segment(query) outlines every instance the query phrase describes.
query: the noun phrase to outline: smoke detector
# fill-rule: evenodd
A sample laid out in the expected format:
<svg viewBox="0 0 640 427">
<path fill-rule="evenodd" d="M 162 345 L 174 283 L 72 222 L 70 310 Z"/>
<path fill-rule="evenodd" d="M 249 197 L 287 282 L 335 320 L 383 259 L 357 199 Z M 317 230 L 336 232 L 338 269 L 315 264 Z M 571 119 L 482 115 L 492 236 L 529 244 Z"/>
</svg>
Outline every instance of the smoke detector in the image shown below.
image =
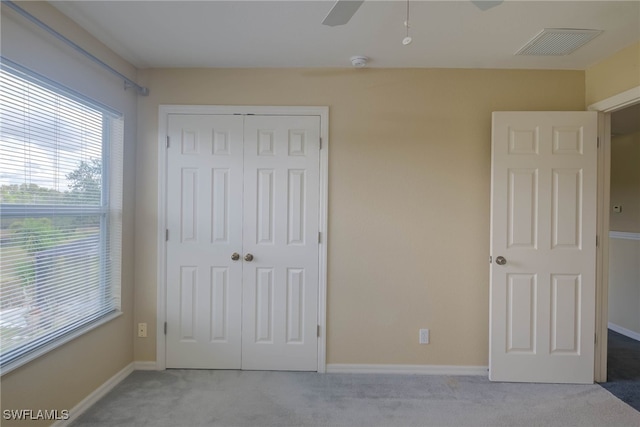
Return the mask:
<svg viewBox="0 0 640 427">
<path fill-rule="evenodd" d="M 369 58 L 365 56 L 354 56 L 350 58 L 353 67 L 358 68 L 363 68 L 367 65 L 368 61 Z"/>
</svg>

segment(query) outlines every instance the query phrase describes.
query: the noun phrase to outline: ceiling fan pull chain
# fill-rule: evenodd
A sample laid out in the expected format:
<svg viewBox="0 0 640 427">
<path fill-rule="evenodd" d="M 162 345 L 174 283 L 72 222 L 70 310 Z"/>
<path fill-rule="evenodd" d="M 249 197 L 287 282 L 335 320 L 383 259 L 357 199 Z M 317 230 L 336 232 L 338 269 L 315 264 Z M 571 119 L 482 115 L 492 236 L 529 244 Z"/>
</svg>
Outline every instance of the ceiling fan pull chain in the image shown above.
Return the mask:
<svg viewBox="0 0 640 427">
<path fill-rule="evenodd" d="M 411 43 L 412 39 L 409 35 L 409 27 L 410 29 L 409 22 L 409 0 L 407 0 L 406 5 L 406 19 L 404 23 L 404 24 L 406 28 L 405 38 L 402 40 L 402 44 L 406 46 L 407 45 Z"/>
</svg>

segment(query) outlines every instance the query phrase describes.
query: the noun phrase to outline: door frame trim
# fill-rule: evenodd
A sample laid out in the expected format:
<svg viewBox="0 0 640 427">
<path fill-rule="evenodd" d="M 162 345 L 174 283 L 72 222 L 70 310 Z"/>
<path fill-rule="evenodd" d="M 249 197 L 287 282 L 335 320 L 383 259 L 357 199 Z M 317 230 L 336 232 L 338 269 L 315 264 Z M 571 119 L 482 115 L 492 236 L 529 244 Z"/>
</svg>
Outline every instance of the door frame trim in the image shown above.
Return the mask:
<svg viewBox="0 0 640 427">
<path fill-rule="evenodd" d="M 600 238 L 600 244 L 597 250 L 596 265 L 596 326 L 594 369 L 594 381 L 599 382 L 607 382 L 608 323 L 609 259 L 610 193 L 611 158 L 611 113 L 640 102 L 640 85 L 595 103 L 588 106 L 586 110 L 599 112 L 598 123 L 598 132 L 601 143 L 598 152 L 598 173 L 597 234 Z"/>
<path fill-rule="evenodd" d="M 317 372 L 322 373 L 326 372 L 326 344 L 327 268 L 328 228 L 328 171 L 329 149 L 329 108 L 325 106 L 238 106 L 216 105 L 174 105 L 165 104 L 159 105 L 158 128 L 158 195 L 157 218 L 157 286 L 156 341 L 156 366 L 158 370 L 166 370 L 166 341 L 164 331 L 164 323 L 166 319 L 166 249 L 165 232 L 166 228 L 167 154 L 166 142 L 168 134 L 168 114 L 250 115 L 293 116 L 320 116 L 320 135 L 321 141 L 319 179 L 319 230 L 322 237 L 319 242 L 318 277 L 318 324 L 320 328 L 318 340 Z"/>
</svg>

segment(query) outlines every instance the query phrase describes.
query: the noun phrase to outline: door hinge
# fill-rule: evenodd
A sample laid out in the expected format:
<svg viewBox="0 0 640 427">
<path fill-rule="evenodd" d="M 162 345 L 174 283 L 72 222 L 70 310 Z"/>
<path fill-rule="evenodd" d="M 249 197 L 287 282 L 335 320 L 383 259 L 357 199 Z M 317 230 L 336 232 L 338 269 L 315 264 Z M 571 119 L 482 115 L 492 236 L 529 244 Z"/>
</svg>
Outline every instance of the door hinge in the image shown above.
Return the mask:
<svg viewBox="0 0 640 427">
<path fill-rule="evenodd" d="M 596 247 L 599 247 L 599 237 L 600 236 L 596 235 Z"/>
<path fill-rule="evenodd" d="M 166 336 L 167 332 L 167 322 L 164 322 L 164 333 Z"/>
<path fill-rule="evenodd" d="M 165 241 L 168 241 L 169 239 L 169 231 L 167 228 L 165 231 Z"/>
<path fill-rule="evenodd" d="M 317 325 L 317 337 L 320 337 L 320 325 Z"/>
<path fill-rule="evenodd" d="M 597 148 L 601 147 L 600 146 L 600 139 L 601 138 L 597 137 Z"/>
<path fill-rule="evenodd" d="M 597 344 L 597 334 L 594 334 L 594 344 Z"/>
<path fill-rule="evenodd" d="M 169 148 L 170 146 L 170 138 L 167 134 L 166 139 L 166 148 Z"/>
<path fill-rule="evenodd" d="M 322 137 L 320 137 L 319 140 L 319 147 L 320 151 L 322 149 L 322 145 L 324 144 L 322 144 L 323 140 L 322 142 Z"/>
<path fill-rule="evenodd" d="M 321 232 L 318 232 L 318 242 L 319 244 L 322 243 L 321 234 Z"/>
</svg>

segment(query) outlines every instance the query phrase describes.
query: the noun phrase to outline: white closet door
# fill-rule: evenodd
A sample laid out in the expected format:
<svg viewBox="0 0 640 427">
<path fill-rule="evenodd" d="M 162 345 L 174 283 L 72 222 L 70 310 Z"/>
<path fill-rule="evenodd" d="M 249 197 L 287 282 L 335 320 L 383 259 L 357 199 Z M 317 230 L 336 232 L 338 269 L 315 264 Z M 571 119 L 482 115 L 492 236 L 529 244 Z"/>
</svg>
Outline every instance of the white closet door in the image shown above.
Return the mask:
<svg viewBox="0 0 640 427">
<path fill-rule="evenodd" d="M 169 236 L 167 244 L 167 316 L 166 367 L 173 368 L 287 370 L 317 371 L 317 347 L 319 191 L 319 141 L 320 119 L 316 116 L 176 115 L 169 115 L 168 130 L 171 143 L 168 151 L 167 180 L 167 212 Z"/>
<path fill-rule="evenodd" d="M 317 371 L 318 250 L 319 140 L 320 119 L 316 116 L 247 116 L 245 121 L 244 176 L 244 230 L 243 247 L 244 255 L 253 259 L 243 263 L 243 316 L 242 369 Z"/>
<path fill-rule="evenodd" d="M 242 259 L 232 260 L 232 253 L 242 254 L 243 117 L 239 116 L 209 115 L 183 115 L 171 114 L 168 121 L 168 132 L 170 139 L 167 158 L 167 218 L 169 237 L 167 244 L 167 312 L 166 367 L 173 368 L 240 369 L 241 363 Z"/>
</svg>

